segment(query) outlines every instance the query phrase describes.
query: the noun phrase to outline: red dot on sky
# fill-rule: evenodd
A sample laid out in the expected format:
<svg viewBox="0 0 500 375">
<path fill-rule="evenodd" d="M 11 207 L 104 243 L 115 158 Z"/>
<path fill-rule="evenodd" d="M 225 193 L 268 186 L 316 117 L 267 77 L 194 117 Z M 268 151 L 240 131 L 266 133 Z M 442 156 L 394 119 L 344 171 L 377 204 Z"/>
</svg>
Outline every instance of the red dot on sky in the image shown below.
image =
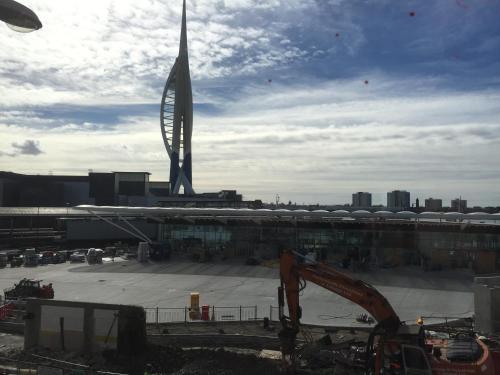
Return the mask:
<svg viewBox="0 0 500 375">
<path fill-rule="evenodd" d="M 416 12 L 412 11 L 413 12 L 409 12 L 409 16 L 414 17 L 416 14 Z"/>
<path fill-rule="evenodd" d="M 465 4 L 463 0 L 456 0 L 456 4 L 462 8 L 466 10 L 470 9 L 469 8 L 469 6 Z"/>
</svg>

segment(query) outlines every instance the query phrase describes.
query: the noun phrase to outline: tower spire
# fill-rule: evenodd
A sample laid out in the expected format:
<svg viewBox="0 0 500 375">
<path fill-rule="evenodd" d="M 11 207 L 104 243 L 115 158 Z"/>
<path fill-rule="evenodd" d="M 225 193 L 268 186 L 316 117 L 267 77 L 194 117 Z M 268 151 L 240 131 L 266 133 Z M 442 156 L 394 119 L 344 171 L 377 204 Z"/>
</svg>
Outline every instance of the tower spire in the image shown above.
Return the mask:
<svg viewBox="0 0 500 375">
<path fill-rule="evenodd" d="M 171 193 L 175 195 L 179 194 L 180 188 L 184 187 L 184 193 L 190 195 L 194 194 L 192 183 L 192 165 L 191 142 L 193 119 L 193 104 L 191 82 L 189 68 L 187 38 L 186 15 L 186 0 L 183 0 L 182 20 L 181 27 L 179 54 L 170 73 L 166 83 L 162 99 L 161 112 L 161 127 L 162 135 L 166 149 L 170 159 L 170 183 Z"/>
<path fill-rule="evenodd" d="M 186 15 L 186 0 L 183 0 L 182 22 L 181 29 L 180 44 L 179 51 L 179 55 L 186 54 L 186 56 L 188 52 L 187 41 L 187 36 Z"/>
</svg>

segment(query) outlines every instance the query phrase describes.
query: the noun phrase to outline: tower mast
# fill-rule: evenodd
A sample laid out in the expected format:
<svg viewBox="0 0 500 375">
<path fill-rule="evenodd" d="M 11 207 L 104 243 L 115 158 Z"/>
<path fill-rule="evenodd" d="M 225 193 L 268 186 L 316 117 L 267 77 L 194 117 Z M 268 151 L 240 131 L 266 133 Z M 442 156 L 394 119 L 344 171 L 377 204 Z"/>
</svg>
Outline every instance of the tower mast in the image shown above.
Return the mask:
<svg viewBox="0 0 500 375">
<path fill-rule="evenodd" d="M 193 109 L 192 92 L 189 65 L 187 39 L 186 10 L 186 1 L 184 0 L 183 5 L 179 53 L 177 58 L 167 80 L 162 98 L 161 113 L 161 129 L 164 142 L 167 152 L 170 158 L 170 192 L 174 195 L 178 194 L 182 185 L 184 188 L 184 193 L 190 195 L 194 194 L 192 183 L 192 166 L 191 143 L 193 120 Z"/>
</svg>

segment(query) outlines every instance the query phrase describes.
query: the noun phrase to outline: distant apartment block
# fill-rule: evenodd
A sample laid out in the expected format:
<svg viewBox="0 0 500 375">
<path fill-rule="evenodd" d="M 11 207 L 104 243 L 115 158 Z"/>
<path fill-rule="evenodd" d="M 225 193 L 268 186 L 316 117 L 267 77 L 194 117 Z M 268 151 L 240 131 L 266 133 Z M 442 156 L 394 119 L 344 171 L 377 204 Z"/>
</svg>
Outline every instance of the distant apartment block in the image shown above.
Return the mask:
<svg viewBox="0 0 500 375">
<path fill-rule="evenodd" d="M 428 211 L 441 211 L 442 209 L 442 199 L 441 199 L 427 198 L 429 199 L 425 199 L 425 209 Z"/>
<path fill-rule="evenodd" d="M 467 200 L 465 200 L 460 198 L 456 198 L 456 199 L 451 200 L 451 210 L 456 212 L 460 212 L 462 213 L 466 211 L 467 209 Z"/>
<path fill-rule="evenodd" d="M 352 207 L 361 208 L 361 207 L 366 208 L 371 207 L 372 205 L 372 197 L 371 193 L 367 192 L 358 192 L 352 194 Z"/>
<path fill-rule="evenodd" d="M 396 191 L 388 192 L 387 195 L 387 207 L 388 209 L 399 210 L 406 210 L 410 208 L 410 193 L 406 191 L 394 190 Z"/>
</svg>

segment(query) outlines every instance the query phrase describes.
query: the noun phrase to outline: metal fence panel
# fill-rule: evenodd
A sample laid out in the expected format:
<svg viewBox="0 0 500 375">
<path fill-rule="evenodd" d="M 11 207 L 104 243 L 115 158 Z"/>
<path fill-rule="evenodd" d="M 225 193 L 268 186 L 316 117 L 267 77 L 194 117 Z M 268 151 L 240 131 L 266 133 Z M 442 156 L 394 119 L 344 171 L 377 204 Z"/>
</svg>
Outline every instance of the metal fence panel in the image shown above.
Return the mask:
<svg viewBox="0 0 500 375">
<path fill-rule="evenodd" d="M 146 323 L 154 323 L 158 324 L 162 323 L 185 322 L 187 318 L 187 308 L 158 308 L 145 308 L 146 316 Z"/>
<path fill-rule="evenodd" d="M 271 304 L 269 314 L 269 320 L 272 321 L 279 321 L 279 307 L 273 306 Z"/>
<path fill-rule="evenodd" d="M 180 322 L 184 322 L 186 319 L 186 308 L 159 308 L 158 311 L 158 318 L 157 323 Z"/>
<path fill-rule="evenodd" d="M 258 306 L 233 306 L 229 307 L 223 306 L 211 306 L 209 312 L 209 319 L 217 321 L 243 321 L 254 320 L 258 318 Z M 155 324 L 182 322 L 186 322 L 190 321 L 189 314 L 189 310 L 187 307 L 181 308 L 158 308 L 145 308 L 146 316 L 146 323 Z"/>
</svg>

